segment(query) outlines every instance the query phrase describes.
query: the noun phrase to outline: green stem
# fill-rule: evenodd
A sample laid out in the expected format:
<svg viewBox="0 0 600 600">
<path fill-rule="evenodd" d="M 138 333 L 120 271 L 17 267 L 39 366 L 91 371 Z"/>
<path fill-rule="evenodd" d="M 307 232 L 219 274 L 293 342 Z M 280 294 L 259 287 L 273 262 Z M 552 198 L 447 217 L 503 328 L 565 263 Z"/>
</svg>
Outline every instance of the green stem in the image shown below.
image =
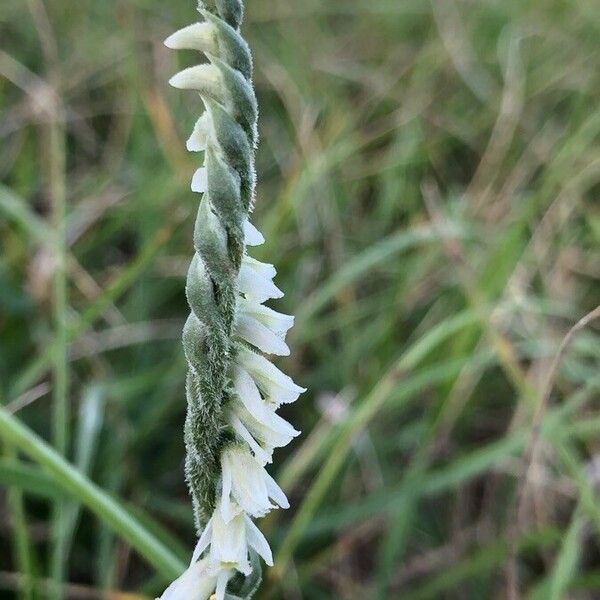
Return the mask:
<svg viewBox="0 0 600 600">
<path fill-rule="evenodd" d="M 125 540 L 153 565 L 166 580 L 171 580 L 179 576 L 185 568 L 184 564 L 154 536 L 150 533 L 115 500 L 109 496 L 78 471 L 43 440 L 2 407 L 0 407 L 0 435 L 8 443 L 12 444 L 41 465 L 54 477 L 61 488 L 85 505 Z"/>
<path fill-rule="evenodd" d="M 24 600 L 32 600 L 33 596 L 33 585 L 34 581 L 33 562 L 31 539 L 28 531 L 25 511 L 24 507 L 22 490 L 17 487 L 12 487 L 8 490 L 7 497 L 7 502 L 15 535 L 14 538 L 14 546 L 15 562 L 19 571 L 23 576 L 23 581 L 20 587 L 20 597 Z M 15 459 L 16 455 L 16 451 L 12 445 L 6 443 L 5 450 L 5 455 L 10 459 Z"/>
<path fill-rule="evenodd" d="M 67 288 L 66 260 L 67 248 L 66 211 L 65 156 L 65 135 L 60 100 L 56 97 L 51 121 L 48 126 L 48 146 L 49 184 L 54 233 L 54 255 L 55 265 L 53 277 L 53 312 L 56 346 L 53 356 L 53 402 L 52 421 L 53 443 L 58 453 L 66 455 L 68 444 L 68 424 L 69 420 L 68 393 L 68 375 Z M 66 524 L 65 520 L 66 508 L 62 499 L 57 499 L 53 509 L 52 530 L 53 547 L 51 565 L 52 578 L 55 584 L 52 597 L 59 600 L 63 597 L 63 584 L 66 567 Z"/>
</svg>

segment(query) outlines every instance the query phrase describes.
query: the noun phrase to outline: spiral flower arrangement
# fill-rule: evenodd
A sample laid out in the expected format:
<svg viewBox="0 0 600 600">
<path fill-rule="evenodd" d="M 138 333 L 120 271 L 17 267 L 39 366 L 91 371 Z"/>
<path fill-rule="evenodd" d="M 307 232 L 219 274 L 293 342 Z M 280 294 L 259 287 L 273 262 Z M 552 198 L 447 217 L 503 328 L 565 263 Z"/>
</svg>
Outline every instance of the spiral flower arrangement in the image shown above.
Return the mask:
<svg viewBox="0 0 600 600">
<path fill-rule="evenodd" d="M 264 467 L 272 461 L 273 449 L 287 445 L 298 432 L 275 411 L 283 403 L 294 402 L 303 390 L 264 356 L 290 354 L 284 339 L 294 320 L 264 305 L 267 300 L 284 296 L 272 281 L 276 273 L 274 266 L 260 262 L 247 255 L 246 248 L 264 243 L 263 237 L 248 219 L 253 208 L 255 184 L 254 153 L 257 142 L 257 104 L 252 82 L 252 56 L 239 31 L 244 8 L 241 0 L 215 0 L 209 4 L 200 2 L 198 9 L 203 20 L 177 31 L 164 42 L 168 48 L 202 51 L 209 61 L 177 73 L 169 82 L 174 87 L 198 92 L 205 108 L 187 142 L 188 151 L 204 153 L 204 164 L 193 176 L 191 189 L 202 194 L 194 230 L 194 255 L 187 275 L 186 292 L 191 311 L 182 335 L 188 367 L 186 387 L 188 408 L 185 426 L 186 476 L 192 498 L 199 538 L 189 569 L 164 592 L 163 600 L 202 600 L 216 593 L 216 599 L 250 597 L 260 577 L 258 555 L 272 566 L 272 555 L 267 541 L 252 519 L 264 516 L 275 507 L 288 508 L 286 496 Z"/>
</svg>

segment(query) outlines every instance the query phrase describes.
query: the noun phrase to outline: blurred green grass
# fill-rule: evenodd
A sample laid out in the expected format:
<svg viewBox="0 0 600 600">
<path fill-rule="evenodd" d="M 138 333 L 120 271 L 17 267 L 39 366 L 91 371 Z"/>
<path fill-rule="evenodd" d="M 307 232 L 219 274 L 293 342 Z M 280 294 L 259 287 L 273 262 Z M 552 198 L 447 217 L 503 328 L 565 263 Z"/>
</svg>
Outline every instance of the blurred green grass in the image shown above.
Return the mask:
<svg viewBox="0 0 600 600">
<path fill-rule="evenodd" d="M 277 457 L 276 468 L 293 506 L 263 522 L 277 557 L 258 597 L 317 600 L 321 598 L 504 598 L 518 585 L 518 597 L 594 599 L 600 596 L 598 472 L 600 346 L 597 326 L 582 330 L 561 360 L 519 520 L 517 516 L 534 416 L 548 381 L 551 361 L 570 326 L 600 303 L 600 217 L 599 6 L 593 2 L 341 0 L 329 2 L 249 1 L 244 33 L 253 50 L 260 110 L 259 187 L 254 220 L 268 240 L 256 256 L 275 263 L 285 295 L 276 308 L 298 315 L 284 368 L 310 391 L 284 412 L 304 433 Z M 0 588 L 3 597 L 42 598 L 54 593 L 49 576 L 63 578 L 69 598 L 96 598 L 105 590 L 125 590 L 151 598 L 163 589 L 171 563 L 144 553 L 149 544 L 184 562 L 194 542 L 191 510 L 183 479 L 184 363 L 179 338 L 187 308 L 183 291 L 196 200 L 188 185 L 196 157 L 186 154 L 183 143 L 199 111 L 199 100 L 170 91 L 165 83 L 178 66 L 161 40 L 194 18 L 194 1 L 3 0 L 0 6 L 0 390 L 5 408 L 49 443 L 61 446 L 57 420 L 66 424 L 68 461 L 96 484 L 90 488 L 69 489 L 73 471 L 45 446 L 22 453 L 5 442 L 1 464 Z M 49 133 L 65 143 L 66 215 L 63 241 L 55 235 L 62 168 Z M 52 504 L 65 508 L 65 548 L 52 550 Z M 56 254 L 64 246 L 69 305 L 58 302 Z M 83 491 L 104 503 L 116 498 L 122 519 L 115 525 Z M 56 388 L 65 376 L 61 360 L 68 357 L 68 395 Z M 64 320 L 68 348 L 55 331 Z M 54 92 L 64 108 L 64 120 L 57 116 Z M 68 399 L 66 414 L 56 413 L 61 397 Z"/>
</svg>

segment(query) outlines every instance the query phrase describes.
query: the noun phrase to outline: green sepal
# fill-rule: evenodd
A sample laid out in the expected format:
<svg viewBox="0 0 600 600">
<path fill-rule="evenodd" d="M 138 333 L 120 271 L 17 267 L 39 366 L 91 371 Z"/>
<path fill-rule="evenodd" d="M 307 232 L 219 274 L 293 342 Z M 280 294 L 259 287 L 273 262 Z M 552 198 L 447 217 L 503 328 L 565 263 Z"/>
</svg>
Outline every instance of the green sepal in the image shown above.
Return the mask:
<svg viewBox="0 0 600 600">
<path fill-rule="evenodd" d="M 227 107 L 232 111 L 232 115 L 236 120 L 240 120 L 246 134 L 250 139 L 252 145 L 254 147 L 257 135 L 256 126 L 258 111 L 256 97 L 253 88 L 240 72 L 231 67 L 223 61 L 216 57 L 208 55 L 210 62 L 220 70 L 227 93 Z"/>
<path fill-rule="evenodd" d="M 197 253 L 201 256 L 213 278 L 222 286 L 227 284 L 234 275 L 228 252 L 228 238 L 227 233 L 219 218 L 213 211 L 210 200 L 210 192 L 204 194 L 200 202 L 194 230 L 194 245 Z"/>
<path fill-rule="evenodd" d="M 254 152 L 242 127 L 226 111 L 219 103 L 207 98 L 205 104 L 213 121 L 213 128 L 220 147 L 223 151 L 226 159 L 232 168 L 236 170 L 240 177 L 241 183 L 240 189 L 242 202 L 246 211 L 249 208 L 254 190 L 255 176 L 253 166 Z"/>
<path fill-rule="evenodd" d="M 188 362 L 197 372 L 203 372 L 206 368 L 207 356 L 210 350 L 210 332 L 208 326 L 203 322 L 192 312 L 188 317 L 183 328 L 182 341 L 185 355 Z"/>
<path fill-rule="evenodd" d="M 220 471 L 220 459 L 222 420 L 221 398 L 215 395 L 212 384 L 196 373 L 188 371 L 186 382 L 186 394 L 188 406 L 184 432 L 186 452 L 185 474 L 193 501 L 194 512 L 198 536 L 210 517 L 216 505 L 216 493 Z"/>
<path fill-rule="evenodd" d="M 246 214 L 240 195 L 240 177 L 223 159 L 210 143 L 205 150 L 205 163 L 207 175 L 207 187 L 211 202 L 216 212 L 221 216 L 224 223 L 230 228 L 235 226 L 240 227 Z"/>
<path fill-rule="evenodd" d="M 252 61 L 250 49 L 239 33 L 226 22 L 204 9 L 199 9 L 202 16 L 216 27 L 218 31 L 217 43 L 218 43 L 220 57 L 233 68 L 241 72 L 246 79 L 250 80 L 252 73 Z"/>
<path fill-rule="evenodd" d="M 235 29 L 239 28 L 241 22 L 243 17 L 243 4 L 241 0 L 216 0 L 216 5 L 218 12 L 222 19 L 228 23 L 231 27 Z"/>
<path fill-rule="evenodd" d="M 219 311 L 215 303 L 214 292 L 214 285 L 200 257 L 195 253 L 188 270 L 188 275 L 186 283 L 186 296 L 189 304 L 192 310 L 199 320 L 203 322 L 207 328 L 219 322 Z"/>
</svg>

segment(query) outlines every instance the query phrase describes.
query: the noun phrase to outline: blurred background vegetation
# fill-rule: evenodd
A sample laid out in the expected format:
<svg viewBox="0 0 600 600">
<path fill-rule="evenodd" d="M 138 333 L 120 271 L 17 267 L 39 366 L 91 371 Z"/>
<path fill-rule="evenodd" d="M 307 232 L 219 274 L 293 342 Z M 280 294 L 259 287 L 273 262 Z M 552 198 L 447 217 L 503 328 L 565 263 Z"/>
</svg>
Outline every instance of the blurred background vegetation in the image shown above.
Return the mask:
<svg viewBox="0 0 600 600">
<path fill-rule="evenodd" d="M 600 111 L 600 5 L 596 2 L 497 0 L 249 0 L 243 31 L 254 52 L 256 85 L 261 110 L 256 223 L 268 240 L 255 256 L 276 264 L 285 297 L 272 306 L 298 316 L 290 341 L 293 353 L 280 363 L 308 392 L 283 412 L 304 434 L 278 455 L 273 469 L 290 497 L 292 508 L 262 521 L 277 558 L 258 595 L 258 599 L 367 599 L 600 598 L 600 411 L 600 336 L 592 319 L 566 346 L 554 370 L 551 364 L 568 329 L 600 302 L 600 249 Z M 185 152 L 184 142 L 200 110 L 199 98 L 170 90 L 166 83 L 179 63 L 161 44 L 166 35 L 195 19 L 194 0 L 1 0 L 0 5 L 0 359 L 0 442 L 0 597 L 154 598 L 188 557 L 195 541 L 190 504 L 183 478 L 184 360 L 179 337 L 187 311 L 184 284 L 197 199 L 188 186 L 198 158 Z M 190 65 L 196 57 L 184 53 L 178 66 Z"/>
</svg>

